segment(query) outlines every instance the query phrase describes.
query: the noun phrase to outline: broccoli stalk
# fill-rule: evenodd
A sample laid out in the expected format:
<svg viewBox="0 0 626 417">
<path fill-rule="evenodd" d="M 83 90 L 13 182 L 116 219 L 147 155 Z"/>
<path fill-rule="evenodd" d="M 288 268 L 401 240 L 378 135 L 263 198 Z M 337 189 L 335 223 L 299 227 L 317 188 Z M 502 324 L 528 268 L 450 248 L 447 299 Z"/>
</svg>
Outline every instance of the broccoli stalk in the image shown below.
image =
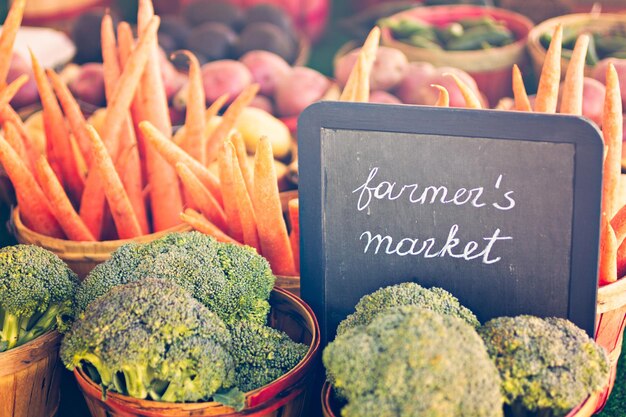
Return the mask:
<svg viewBox="0 0 626 417">
<path fill-rule="evenodd" d="M 72 300 L 67 300 L 61 303 L 52 305 L 40 316 L 35 319 L 31 318 L 29 321 L 30 324 L 26 330 L 18 339 L 18 344 L 23 344 L 40 336 L 56 325 L 60 329 L 64 329 L 65 325 L 60 318 L 70 316 L 73 312 L 74 307 Z"/>
<path fill-rule="evenodd" d="M 140 363 L 134 363 L 120 367 L 124 375 L 126 390 L 131 397 L 138 398 L 146 398 L 149 392 L 155 392 L 152 388 L 153 378 L 154 378 L 153 373 L 149 370 L 147 365 Z"/>
<path fill-rule="evenodd" d="M 14 315 L 5 312 L 0 309 L 0 315 L 4 316 L 3 324 L 0 330 L 0 352 L 10 349 L 16 346 L 18 341 L 24 318 L 21 319 Z"/>
</svg>

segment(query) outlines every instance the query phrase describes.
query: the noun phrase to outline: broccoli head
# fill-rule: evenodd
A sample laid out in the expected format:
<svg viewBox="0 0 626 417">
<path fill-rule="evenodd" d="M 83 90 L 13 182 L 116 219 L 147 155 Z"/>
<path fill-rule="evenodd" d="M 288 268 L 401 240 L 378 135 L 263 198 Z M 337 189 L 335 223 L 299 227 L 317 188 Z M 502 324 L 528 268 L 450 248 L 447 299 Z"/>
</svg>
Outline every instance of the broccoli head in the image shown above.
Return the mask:
<svg viewBox="0 0 626 417">
<path fill-rule="evenodd" d="M 476 327 L 481 324 L 473 313 L 461 304 L 457 298 L 447 291 L 436 287 L 427 289 L 413 282 L 408 282 L 382 288 L 361 298 L 355 307 L 355 312 L 342 321 L 338 327 L 337 334 L 339 335 L 356 326 L 368 324 L 381 312 L 392 307 L 406 305 L 414 305 L 443 314 L 457 317 Z"/>
<path fill-rule="evenodd" d="M 71 370 L 80 366 L 106 391 L 117 392 L 137 398 L 171 402 L 184 402 L 205 401 L 233 386 L 235 381 L 235 365 L 230 352 L 231 338 L 226 326 L 220 318 L 196 300 L 185 290 L 171 281 L 149 278 L 113 288 L 105 295 L 92 302 L 66 335 L 61 346 L 61 357 L 67 368 Z M 240 409 L 243 402 L 241 398 L 236 401 Z"/>
<path fill-rule="evenodd" d="M 65 330 L 65 321 L 73 316 L 74 299 L 78 284 L 77 277 L 58 256 L 40 247 L 29 245 L 16 245 L 0 249 L 0 352 L 22 345 L 53 329 Z"/>
<path fill-rule="evenodd" d="M 217 242 L 214 238 L 195 232 L 188 233 L 174 233 L 146 244 L 131 243 L 123 246 L 113 253 L 111 259 L 95 268 L 87 277 L 79 289 L 77 296 L 77 313 L 83 312 L 91 302 L 107 293 L 114 286 L 143 279 L 148 277 L 172 280 L 184 288 L 228 324 L 241 320 L 249 320 L 261 323 L 265 323 L 269 308 L 268 298 L 275 282 L 268 262 L 251 247 Z"/>
<path fill-rule="evenodd" d="M 593 393 L 599 391 L 609 380 L 609 364 L 605 351 L 589 338 L 585 332 L 567 320 L 559 318 L 550 318 L 544 319 L 525 315 L 516 317 L 503 317 L 494 319 L 486 323 L 479 331 L 502 378 L 502 389 L 510 416 L 517 417 L 536 416 L 555 417 L 564 416 Z"/>
<path fill-rule="evenodd" d="M 329 379 L 339 394 L 348 401 L 342 411 L 342 417 L 367 417 L 375 415 L 381 417 L 409 416 L 450 417 L 499 417 L 503 415 L 499 375 L 474 327 L 458 318 L 411 305 L 391 308 L 377 315 L 369 324 L 348 329 L 327 346 L 323 353 L 323 360 Z"/>
<path fill-rule="evenodd" d="M 233 324 L 230 329 L 234 348 L 232 352 L 236 365 L 236 384 L 239 389 L 245 392 L 257 389 L 273 381 L 286 374 L 302 360 L 308 351 L 308 346 L 295 342 L 285 333 L 276 329 L 253 322 L 246 321 Z"/>
</svg>

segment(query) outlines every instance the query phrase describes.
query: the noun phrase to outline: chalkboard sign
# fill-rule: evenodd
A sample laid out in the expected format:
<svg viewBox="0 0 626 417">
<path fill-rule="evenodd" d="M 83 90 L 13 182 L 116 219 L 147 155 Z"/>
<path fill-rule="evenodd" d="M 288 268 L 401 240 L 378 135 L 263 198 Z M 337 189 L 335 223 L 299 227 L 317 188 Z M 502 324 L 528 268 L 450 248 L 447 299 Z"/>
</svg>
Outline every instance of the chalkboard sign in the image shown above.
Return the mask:
<svg viewBox="0 0 626 417">
<path fill-rule="evenodd" d="M 412 280 L 427 287 L 439 286 L 453 293 L 483 321 L 497 316 L 527 314 L 568 318 L 593 335 L 594 330 L 600 214 L 603 143 L 596 127 L 579 117 L 474 110 L 326 102 L 309 107 L 298 120 L 302 249 L 301 260 L 301 290 L 304 299 L 311 304 L 320 321 L 324 340 L 333 339 L 337 324 L 350 313 L 361 296 L 384 286 Z"/>
</svg>

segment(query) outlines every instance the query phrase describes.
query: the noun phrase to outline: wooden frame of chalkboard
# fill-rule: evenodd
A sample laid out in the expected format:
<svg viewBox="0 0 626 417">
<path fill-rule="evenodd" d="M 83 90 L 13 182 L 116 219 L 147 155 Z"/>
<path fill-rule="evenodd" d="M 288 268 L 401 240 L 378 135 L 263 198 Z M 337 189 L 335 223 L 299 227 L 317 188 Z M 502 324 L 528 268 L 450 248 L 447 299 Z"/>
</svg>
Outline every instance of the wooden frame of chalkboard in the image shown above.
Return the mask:
<svg viewBox="0 0 626 417">
<path fill-rule="evenodd" d="M 420 106 L 319 102 L 305 110 L 298 121 L 301 242 L 301 290 L 303 298 L 311 305 L 320 321 L 324 344 L 332 337 L 340 320 L 350 313 L 361 296 L 386 285 L 412 280 L 429 287 L 439 286 L 452 292 L 484 321 L 503 312 L 564 316 L 594 336 L 600 218 L 603 144 L 598 128 L 581 117 L 481 110 L 449 109 Z M 445 177 L 451 182 L 475 178 L 482 181 L 491 165 L 504 167 L 520 165 L 522 160 L 529 170 L 513 170 L 504 180 L 518 183 L 517 187 L 531 196 L 534 186 L 542 193 L 519 203 L 519 215 L 501 218 L 519 231 L 512 242 L 495 239 L 500 229 L 490 239 L 514 258 L 507 264 L 513 279 L 497 281 L 501 276 L 489 277 L 494 283 L 482 282 L 483 275 L 464 277 L 465 267 L 459 268 L 458 259 L 444 258 L 445 250 L 414 260 L 408 268 L 404 257 L 384 255 L 395 252 L 388 239 L 386 253 L 379 254 L 381 234 L 375 251 L 367 254 L 374 232 L 362 232 L 365 225 L 387 230 L 406 217 L 407 211 L 391 201 L 385 201 L 386 206 L 358 207 L 353 206 L 354 193 L 366 185 L 377 173 L 378 166 L 396 171 L 399 176 L 430 176 L 432 181 Z M 473 211 L 458 211 L 471 229 L 482 230 L 480 225 L 502 214 L 473 217 Z M 447 214 L 448 208 L 429 208 L 419 207 L 436 226 Z M 480 268 L 503 257 L 488 259 L 484 249 L 482 263 L 468 260 L 478 256 L 466 256 L 464 265 Z M 533 282 L 525 282 L 526 276 L 516 276 L 516 269 L 534 275 Z M 448 235 L 448 243 L 464 225 L 455 224 Z M 441 156 L 440 148 L 445 145 L 459 153 Z M 446 272 L 445 279 L 426 275 L 431 271 Z M 376 213 L 382 213 L 385 224 L 377 224 Z M 398 245 L 396 255 L 403 256 L 410 251 L 399 252 L 404 239 Z M 410 277 L 406 271 L 414 266 L 416 275 Z M 413 168 L 412 161 L 418 160 L 423 168 Z M 516 253 L 518 243 L 528 250 Z M 534 260 L 535 255 L 543 259 L 541 265 Z M 463 173 L 465 167 L 478 173 Z M 357 276 L 349 276 L 352 270 L 359 271 Z M 494 188 L 500 188 L 501 174 Z M 515 294 L 509 300 L 502 294 Z M 516 304 L 517 293 L 522 300 Z M 394 271 L 404 271 L 396 276 Z"/>
</svg>

